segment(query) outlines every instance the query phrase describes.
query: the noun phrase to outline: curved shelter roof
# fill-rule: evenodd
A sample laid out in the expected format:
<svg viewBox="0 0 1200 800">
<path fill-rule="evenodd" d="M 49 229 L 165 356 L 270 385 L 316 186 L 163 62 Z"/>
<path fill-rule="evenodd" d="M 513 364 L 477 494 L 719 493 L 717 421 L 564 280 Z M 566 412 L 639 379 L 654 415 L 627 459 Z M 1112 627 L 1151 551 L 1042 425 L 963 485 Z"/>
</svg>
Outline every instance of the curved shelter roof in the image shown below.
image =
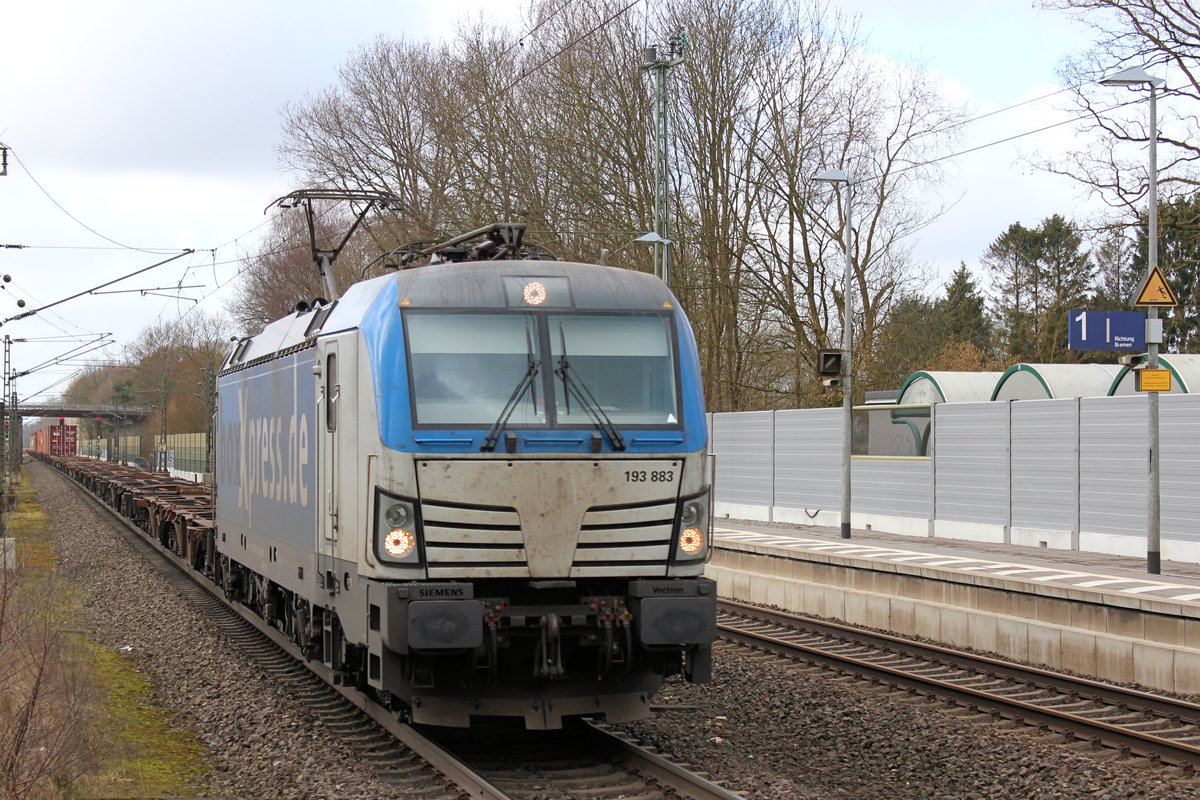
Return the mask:
<svg viewBox="0 0 1200 800">
<path fill-rule="evenodd" d="M 994 400 L 1049 399 L 1108 395 L 1122 366 L 1105 364 L 1033 364 L 1024 363 L 1015 365 L 1004 372 L 996 383 L 990 399 Z"/>
<path fill-rule="evenodd" d="M 968 402 L 989 400 L 1001 372 L 936 371 L 918 371 L 909 376 L 901 387 L 896 404 L 928 404 L 944 402 Z"/>
<path fill-rule="evenodd" d="M 1190 354 L 1169 354 L 1159 356 L 1160 366 L 1171 370 L 1172 376 L 1171 393 L 1185 393 L 1200 392 L 1200 355 Z M 1109 395 L 1128 395 L 1137 394 L 1135 387 L 1135 378 L 1131 367 L 1121 367 L 1110 388 Z"/>
</svg>

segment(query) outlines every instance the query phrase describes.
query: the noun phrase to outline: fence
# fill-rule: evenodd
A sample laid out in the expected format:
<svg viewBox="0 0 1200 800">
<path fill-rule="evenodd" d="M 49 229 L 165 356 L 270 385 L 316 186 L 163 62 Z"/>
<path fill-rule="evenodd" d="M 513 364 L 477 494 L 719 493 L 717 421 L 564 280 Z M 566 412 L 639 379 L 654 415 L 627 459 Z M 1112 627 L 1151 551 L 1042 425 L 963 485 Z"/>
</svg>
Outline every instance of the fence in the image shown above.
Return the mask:
<svg viewBox="0 0 1200 800">
<path fill-rule="evenodd" d="M 154 443 L 158 469 L 176 474 L 203 475 L 211 472 L 208 457 L 208 438 L 206 433 L 185 433 L 154 437 Z"/>
<path fill-rule="evenodd" d="M 972 403 L 947 403 L 931 406 L 926 456 L 852 457 L 852 526 L 899 533 L 1142 556 L 1146 553 L 1148 452 L 1146 397 L 1129 396 Z M 716 459 L 715 513 L 743 519 L 832 526 L 840 523 L 842 410 L 832 408 L 712 414 L 710 448 Z M 1163 558 L 1200 562 L 1200 429 L 1200 395 L 1176 394 L 1160 396 L 1161 537 Z M 861 420 L 855 419 L 855 451 L 859 450 Z"/>
<path fill-rule="evenodd" d="M 96 439 L 80 439 L 77 443 L 77 454 L 91 458 L 103 460 L 107 460 L 108 454 L 108 439 L 94 438 Z"/>
<path fill-rule="evenodd" d="M 148 466 L 147 460 L 141 457 L 141 436 L 126 436 L 113 439 L 95 438 L 77 440 L 75 453 L 79 455 L 104 460 L 111 460 L 144 467 Z"/>
</svg>

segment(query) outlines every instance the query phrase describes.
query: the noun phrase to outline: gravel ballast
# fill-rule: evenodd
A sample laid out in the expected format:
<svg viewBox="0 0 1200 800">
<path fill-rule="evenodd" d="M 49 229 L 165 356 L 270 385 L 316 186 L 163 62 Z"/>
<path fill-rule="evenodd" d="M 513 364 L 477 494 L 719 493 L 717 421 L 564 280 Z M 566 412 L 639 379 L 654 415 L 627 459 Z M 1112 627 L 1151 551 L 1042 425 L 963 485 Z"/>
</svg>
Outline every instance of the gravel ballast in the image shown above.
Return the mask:
<svg viewBox="0 0 1200 800">
<path fill-rule="evenodd" d="M 699 709 L 666 712 L 655 719 L 626 726 L 638 742 L 650 745 L 743 791 L 749 800 L 782 800 L 786 798 L 853 798 L 857 800 L 925 800 L 932 798 L 995 800 L 1081 800 L 1085 798 L 1179 800 L 1200 798 L 1200 785 L 1164 779 L 1143 761 L 1117 764 L 1115 751 L 1086 754 L 1036 740 L 1026 727 L 1015 731 L 961 719 L 946 712 L 947 706 L 917 700 L 907 703 L 868 689 L 869 684 L 803 668 L 730 645 L 718 647 L 712 684 L 696 686 L 673 680 L 656 698 L 657 702 Z"/>
<path fill-rule="evenodd" d="M 85 623 L 95 642 L 125 651 L 159 689 L 159 702 L 195 733 L 211 751 L 211 770 L 200 790 L 211 796 L 235 798 L 325 798 L 329 799 L 402 797 L 393 788 L 375 779 L 343 743 L 240 653 L 166 581 L 113 527 L 113 523 L 74 488 L 74 484 L 47 466 L 35 462 L 25 464 L 50 523 L 62 575 L 85 595 Z"/>
<path fill-rule="evenodd" d="M 696 686 L 672 678 L 654 702 L 686 707 L 664 712 L 651 720 L 624 727 L 643 744 L 651 744 L 754 800 L 793 798 L 918 799 L 932 798 L 1043 799 L 1091 798 L 1177 800 L 1200 797 L 1200 785 L 1163 778 L 1141 762 L 1125 763 L 1044 743 L 1030 736 L 958 719 L 935 705 L 901 702 L 845 681 L 731 647 L 718 647 L 712 684 Z M 68 480 L 40 462 L 25 465 L 50 521 L 64 576 L 85 593 L 85 623 L 97 642 L 115 648 L 129 647 L 140 668 L 159 688 L 159 701 L 209 747 L 211 769 L 201 790 L 208 795 L 235 798 L 387 798 L 403 796 L 377 779 L 334 734 L 236 650 L 112 528 L 112 523 L 83 498 Z"/>
</svg>

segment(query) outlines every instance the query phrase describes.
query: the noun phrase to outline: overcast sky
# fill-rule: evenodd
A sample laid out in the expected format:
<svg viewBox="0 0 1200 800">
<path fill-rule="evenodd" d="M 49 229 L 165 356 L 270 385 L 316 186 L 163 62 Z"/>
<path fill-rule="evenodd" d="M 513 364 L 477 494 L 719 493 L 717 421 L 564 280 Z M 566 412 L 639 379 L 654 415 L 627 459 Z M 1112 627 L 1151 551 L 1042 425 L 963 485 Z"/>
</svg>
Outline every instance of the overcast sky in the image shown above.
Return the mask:
<svg viewBox="0 0 1200 800">
<path fill-rule="evenodd" d="M 251 251 L 265 221 L 264 207 L 298 186 L 294 177 L 283 172 L 276 157 L 282 106 L 336 83 L 336 70 L 354 50 L 381 35 L 419 39 L 449 37 L 456 22 L 479 14 L 523 29 L 521 0 L 346 0 L 342 2 L 213 0 L 27 0 L 6 5 L 0 61 L 0 141 L 11 148 L 7 176 L 0 179 L 0 245 L 26 245 L 24 249 L 0 248 L 0 272 L 13 278 L 0 293 L 0 322 L 18 314 L 17 297 L 37 308 L 138 270 L 189 247 L 196 253 L 106 289 L 139 291 L 81 297 L 29 318 L 0 323 L 0 334 L 31 341 L 13 344 L 14 370 L 28 370 L 77 345 L 45 338 L 111 333 L 121 345 L 158 319 L 173 320 L 197 303 L 161 296 L 180 293 L 158 287 L 197 286 L 181 292 L 211 311 L 219 310 L 238 268 L 237 257 Z M 1082 26 L 1025 0 L 922 0 L 831 0 L 832 5 L 858 15 L 873 52 L 933 70 L 952 97 L 982 114 L 1057 90 L 1056 70 L 1063 57 L 1086 46 Z M 1067 126 L 949 161 L 944 195 L 930 201 L 955 206 L 913 243 L 915 256 L 929 265 L 937 286 L 963 259 L 974 269 L 987 244 L 1015 220 L 1033 226 L 1054 212 L 1071 217 L 1090 205 L 1074 184 L 1022 167 L 1020 156 L 1059 151 L 1071 142 Z M 961 150 L 1039 129 L 1063 115 L 1042 103 L 995 115 L 970 130 Z M 71 368 L 44 368 L 20 380 L 17 391 L 24 398 L 69 376 Z"/>
</svg>

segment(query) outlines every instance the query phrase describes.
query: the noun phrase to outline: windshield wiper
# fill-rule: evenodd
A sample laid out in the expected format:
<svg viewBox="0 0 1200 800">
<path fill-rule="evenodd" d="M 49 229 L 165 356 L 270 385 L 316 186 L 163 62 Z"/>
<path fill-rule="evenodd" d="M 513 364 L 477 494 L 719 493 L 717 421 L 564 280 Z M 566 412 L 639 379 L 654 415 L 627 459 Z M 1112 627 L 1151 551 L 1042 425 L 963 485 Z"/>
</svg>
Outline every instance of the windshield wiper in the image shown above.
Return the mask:
<svg viewBox="0 0 1200 800">
<path fill-rule="evenodd" d="M 567 412 L 569 416 L 569 399 L 572 392 L 597 427 L 609 437 L 614 450 L 623 452 L 626 448 L 625 441 L 584 382 L 574 371 L 568 362 L 562 323 L 559 323 L 559 330 L 562 354 L 554 371 L 562 380 Z"/>
<path fill-rule="evenodd" d="M 490 452 L 494 451 L 496 443 L 527 387 L 531 390 L 532 400 L 536 411 L 537 395 L 534 377 L 540 369 L 541 361 L 534 358 L 528 318 L 525 324 L 526 331 L 528 364 L 525 371 L 497 419 L 489 429 L 481 446 L 481 452 Z"/>
</svg>

